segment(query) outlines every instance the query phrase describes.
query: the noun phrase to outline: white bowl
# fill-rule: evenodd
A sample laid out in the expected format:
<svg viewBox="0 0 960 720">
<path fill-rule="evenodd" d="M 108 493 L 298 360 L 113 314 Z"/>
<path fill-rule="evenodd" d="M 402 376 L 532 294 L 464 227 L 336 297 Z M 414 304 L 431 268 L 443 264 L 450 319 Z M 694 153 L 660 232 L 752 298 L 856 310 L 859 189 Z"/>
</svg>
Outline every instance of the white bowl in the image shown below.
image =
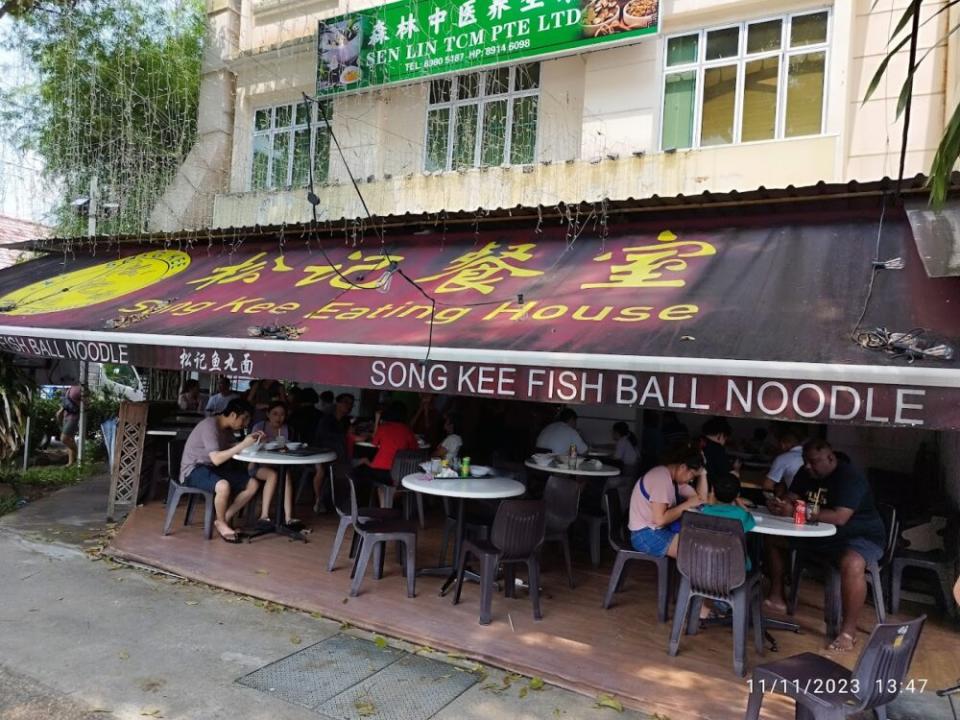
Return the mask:
<svg viewBox="0 0 960 720">
<path fill-rule="evenodd" d="M 297 450 L 304 447 L 306 443 L 300 442 L 287 442 L 286 447 L 292 450 Z"/>
<path fill-rule="evenodd" d="M 273 441 L 275 442 L 271 442 L 265 443 L 262 447 L 266 450 L 276 450 L 282 447 L 281 443 Z"/>
<path fill-rule="evenodd" d="M 476 478 L 484 477 L 491 474 L 491 470 L 489 467 L 481 465 L 473 465 L 470 469 L 471 475 Z"/>
<path fill-rule="evenodd" d="M 555 455 L 551 453 L 536 453 L 531 456 L 532 460 L 539 466 L 546 466 L 550 464 L 554 459 Z"/>
</svg>

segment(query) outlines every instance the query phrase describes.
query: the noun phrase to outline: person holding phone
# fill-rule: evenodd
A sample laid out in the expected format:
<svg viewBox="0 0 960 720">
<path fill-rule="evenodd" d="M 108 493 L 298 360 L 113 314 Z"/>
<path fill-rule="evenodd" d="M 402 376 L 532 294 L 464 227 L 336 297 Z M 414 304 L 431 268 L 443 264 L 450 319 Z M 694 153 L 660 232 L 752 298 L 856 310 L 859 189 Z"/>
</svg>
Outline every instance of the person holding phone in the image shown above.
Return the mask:
<svg viewBox="0 0 960 720">
<path fill-rule="evenodd" d="M 629 507 L 629 527 L 633 549 L 658 557 L 668 556 L 676 559 L 679 541 L 680 519 L 683 513 L 708 501 L 707 473 L 701 450 L 688 442 L 675 447 L 665 453 L 664 464 L 653 468 L 640 478 L 634 486 Z"/>
</svg>

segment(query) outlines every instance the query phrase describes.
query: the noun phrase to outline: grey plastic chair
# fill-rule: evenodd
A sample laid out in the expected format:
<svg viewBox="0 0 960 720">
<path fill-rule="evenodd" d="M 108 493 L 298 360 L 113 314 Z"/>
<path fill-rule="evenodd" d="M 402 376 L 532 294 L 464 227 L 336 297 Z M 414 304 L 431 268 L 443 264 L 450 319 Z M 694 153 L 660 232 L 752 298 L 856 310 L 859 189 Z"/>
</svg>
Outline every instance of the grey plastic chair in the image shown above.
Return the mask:
<svg viewBox="0 0 960 720">
<path fill-rule="evenodd" d="M 675 657 L 679 648 L 680 637 L 686 624 L 688 634 L 696 634 L 699 627 L 699 611 L 703 598 L 724 601 L 733 607 L 734 670 L 738 676 L 744 676 L 746 664 L 746 641 L 749 621 L 752 614 L 755 646 L 759 654 L 764 652 L 761 607 L 761 573 L 755 569 L 749 575 L 746 570 L 746 539 L 742 524 L 734 519 L 711 516 L 696 512 L 685 512 L 682 516 L 678 550 L 677 565 L 681 578 L 668 653 Z"/>
<path fill-rule="evenodd" d="M 789 614 L 795 614 L 801 577 L 804 570 L 812 566 L 820 566 L 825 572 L 825 591 L 824 612 L 828 635 L 835 636 L 842 624 L 842 608 L 840 572 L 833 558 L 827 558 L 820 554 L 799 551 L 794 553 L 792 579 L 787 605 Z M 891 565 L 899 532 L 899 523 L 896 509 L 890 505 L 878 503 L 877 507 L 885 528 L 885 544 L 884 553 L 880 561 L 867 563 L 865 568 L 866 578 L 872 592 L 872 597 L 878 624 L 886 621 L 883 579 Z"/>
<path fill-rule="evenodd" d="M 168 443 L 167 447 L 168 489 L 165 520 L 163 531 L 163 535 L 169 534 L 179 501 L 183 496 L 187 496 L 188 500 L 184 523 L 185 527 L 190 524 L 194 503 L 198 496 L 204 498 L 204 535 L 207 540 L 212 538 L 214 507 L 214 494 L 197 488 L 187 486 L 180 483 L 179 479 L 183 450 L 186 443 L 176 441 Z"/>
<path fill-rule="evenodd" d="M 570 589 L 575 587 L 572 570 L 570 543 L 570 527 L 577 518 L 580 499 L 581 485 L 577 482 L 567 478 L 551 475 L 547 481 L 543 497 L 546 510 L 546 526 L 544 542 L 548 543 L 555 542 L 560 544 L 563 552 L 568 582 Z"/>
<path fill-rule="evenodd" d="M 960 553 L 960 519 L 951 516 L 941 532 L 944 539 L 944 548 L 930 551 L 918 551 L 907 548 L 896 550 L 893 558 L 890 589 L 891 593 L 891 612 L 898 614 L 899 610 L 903 571 L 909 567 L 936 575 L 944 609 L 952 616 L 958 616 L 958 608 L 952 594 L 958 553 Z"/>
<path fill-rule="evenodd" d="M 331 481 L 331 493 L 335 509 L 339 517 L 339 525 L 336 533 L 327 568 L 329 572 L 333 572 L 347 529 L 353 525 L 353 519 L 351 503 L 351 491 L 349 482 L 343 473 L 334 472 Z M 393 509 L 365 507 L 358 509 L 358 518 L 362 521 L 399 519 L 399 512 Z M 355 557 L 360 538 L 358 534 L 354 533 L 349 555 L 350 559 Z"/>
<path fill-rule="evenodd" d="M 658 596 L 657 613 L 658 622 L 666 622 L 668 615 L 671 568 L 674 561 L 667 556 L 661 557 L 647 554 L 633 549 L 626 535 L 619 489 L 612 488 L 605 491 L 604 498 L 607 520 L 609 542 L 616 555 L 607 590 L 603 602 L 603 608 L 607 610 L 611 606 L 615 592 L 621 592 L 626 573 L 627 565 L 630 561 L 643 561 L 655 564 L 657 569 L 657 592 Z"/>
<path fill-rule="evenodd" d="M 409 519 L 411 512 L 410 499 L 416 499 L 420 528 L 425 527 L 423 499 L 422 495 L 418 493 L 412 493 L 404 488 L 401 484 L 403 477 L 412 474 L 422 472 L 421 464 L 429 459 L 428 452 L 420 450 L 401 450 L 396 453 L 390 472 L 393 485 L 377 484 L 382 488 L 384 495 L 384 507 L 392 508 L 396 496 L 401 495 L 405 502 L 404 516 Z"/>
<path fill-rule="evenodd" d="M 546 511 L 544 502 L 540 500 L 504 500 L 499 506 L 492 527 L 489 541 L 464 541 L 458 561 L 457 585 L 452 603 L 459 604 L 467 558 L 471 553 L 481 561 L 481 575 L 480 624 L 490 624 L 492 617 L 492 596 L 498 568 L 502 565 L 506 597 L 511 598 L 515 596 L 515 565 L 521 563 L 526 564 L 528 571 L 528 585 L 535 620 L 542 619 L 539 597 L 540 568 L 538 554 L 544 539 L 546 524 Z"/>
<path fill-rule="evenodd" d="M 837 720 L 872 710 L 879 720 L 886 720 L 886 706 L 899 696 L 901 684 L 906 678 L 926 617 L 925 615 L 909 622 L 876 625 L 852 671 L 829 659 L 813 653 L 804 653 L 782 660 L 758 666 L 754 669 L 745 720 L 758 720 L 764 693 L 769 690 L 795 699 L 797 720 Z"/>
<path fill-rule="evenodd" d="M 412 599 L 415 595 L 417 524 L 401 519 L 366 519 L 360 516 L 355 485 L 351 476 L 346 476 L 346 483 L 349 487 L 351 520 L 355 535 L 359 537 L 360 546 L 357 552 L 351 576 L 353 580 L 350 591 L 350 597 L 357 597 L 370 557 L 374 558 L 376 579 L 382 577 L 384 554 L 384 548 L 387 542 L 395 541 L 404 545 L 405 557 L 401 557 L 407 586 L 407 596 Z"/>
</svg>

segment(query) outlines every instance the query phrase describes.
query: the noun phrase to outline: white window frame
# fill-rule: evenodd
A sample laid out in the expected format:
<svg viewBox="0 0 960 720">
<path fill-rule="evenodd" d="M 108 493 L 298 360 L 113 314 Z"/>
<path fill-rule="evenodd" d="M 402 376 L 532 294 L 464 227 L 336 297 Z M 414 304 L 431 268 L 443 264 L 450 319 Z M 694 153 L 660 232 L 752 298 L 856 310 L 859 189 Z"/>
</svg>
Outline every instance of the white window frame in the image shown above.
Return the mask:
<svg viewBox="0 0 960 720">
<path fill-rule="evenodd" d="M 728 23 L 670 35 L 664 39 L 662 54 L 662 80 L 660 90 L 660 121 L 658 144 L 659 150 L 715 148 L 825 135 L 828 112 L 829 86 L 832 37 L 832 14 L 830 6 L 800 12 L 760 17 L 736 23 Z M 820 132 L 801 136 L 786 136 L 786 103 L 789 62 L 792 57 L 819 52 L 824 52 L 824 78 Z M 741 137 L 746 67 L 747 63 L 773 57 L 779 58 L 774 137 L 760 140 L 742 141 Z M 736 65 L 737 75 L 734 102 L 733 133 L 731 143 L 702 145 L 701 126 L 705 74 L 708 69 Z M 695 99 L 693 111 L 693 130 L 690 148 L 664 147 L 663 142 L 664 103 L 668 76 L 692 71 L 695 75 Z M 790 46 L 791 27 L 795 19 L 823 13 L 827 15 L 826 35 L 823 42 L 794 47 Z M 781 21 L 781 43 L 779 49 L 747 54 L 747 39 L 750 26 L 776 20 Z M 739 28 L 737 55 L 715 60 L 706 60 L 707 33 L 734 27 Z M 697 56 L 694 62 L 667 66 L 669 40 L 690 35 L 698 35 Z"/>
<path fill-rule="evenodd" d="M 541 79 L 538 73 L 537 87 L 527 90 L 516 90 L 516 76 L 518 68 L 530 65 L 541 65 L 535 62 L 509 66 L 508 92 L 486 95 L 486 77 L 492 72 L 504 68 L 495 68 L 456 75 L 448 78 L 435 79 L 430 81 L 450 80 L 450 101 L 431 103 L 429 94 L 430 87 L 428 82 L 427 92 L 426 119 L 424 134 L 423 166 L 426 170 L 429 150 L 430 129 L 429 120 L 431 111 L 449 109 L 446 156 L 444 167 L 431 172 L 458 170 L 452 164 L 455 143 L 454 140 L 457 134 L 456 121 L 459 108 L 477 104 L 477 131 L 474 140 L 473 164 L 465 167 L 482 167 L 482 147 L 484 112 L 488 104 L 501 101 L 507 101 L 507 113 L 505 121 L 504 156 L 502 166 L 511 166 L 513 117 L 514 106 L 517 99 L 532 97 L 537 98 L 537 127 L 534 135 L 533 162 L 538 157 L 541 102 L 540 97 Z M 478 96 L 470 98 L 457 99 L 459 82 L 463 78 L 479 74 Z"/>
<path fill-rule="evenodd" d="M 309 150 L 311 163 L 316 156 L 317 142 L 322 130 L 329 146 L 330 138 L 329 130 L 318 109 L 316 103 L 311 103 L 310 116 L 307 123 L 297 123 L 297 109 L 302 103 L 291 102 L 262 106 L 254 109 L 251 118 L 251 152 L 248 176 L 248 187 L 250 191 L 265 191 L 289 189 L 293 187 L 293 175 L 296 131 L 310 129 L 310 141 Z M 254 179 L 255 151 L 257 140 L 265 137 L 269 139 L 269 148 L 273 148 L 275 137 L 283 134 L 288 134 L 287 167 L 284 176 L 284 184 L 278 187 L 273 184 L 274 175 L 273 171 L 275 158 L 272 150 L 268 157 L 267 172 L 267 181 L 264 187 L 254 189 Z M 276 120 L 278 109 L 287 107 L 291 111 L 291 125 L 281 128 L 276 127 Z M 261 131 L 256 129 L 256 114 L 266 110 L 269 114 L 269 126 Z M 324 182 L 327 178 L 329 170 L 329 151 L 327 157 L 327 168 L 314 168 L 316 182 Z M 332 112 L 332 105 L 328 103 L 325 108 L 328 119 Z"/>
</svg>

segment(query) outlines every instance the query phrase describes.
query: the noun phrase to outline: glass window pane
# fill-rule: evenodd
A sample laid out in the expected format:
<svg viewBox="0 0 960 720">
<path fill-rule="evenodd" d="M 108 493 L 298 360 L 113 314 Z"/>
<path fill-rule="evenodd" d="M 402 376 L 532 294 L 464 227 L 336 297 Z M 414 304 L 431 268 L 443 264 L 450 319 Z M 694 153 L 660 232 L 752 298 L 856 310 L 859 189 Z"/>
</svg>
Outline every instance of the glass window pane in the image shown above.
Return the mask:
<svg viewBox="0 0 960 720">
<path fill-rule="evenodd" d="M 701 146 L 727 144 L 733 142 L 733 132 L 737 71 L 736 65 L 705 69 L 704 76 L 704 87 L 701 126 Z"/>
<path fill-rule="evenodd" d="M 514 100 L 511 133 L 511 148 L 510 163 L 515 164 L 532 164 L 535 160 L 538 113 L 538 98 L 531 96 Z"/>
<path fill-rule="evenodd" d="M 427 117 L 427 142 L 425 164 L 425 169 L 429 172 L 446 169 L 448 140 L 450 120 L 450 112 L 448 108 L 429 111 Z"/>
<path fill-rule="evenodd" d="M 746 62 L 745 69 L 741 137 L 742 142 L 771 139 L 775 137 L 779 68 L 779 56 Z"/>
<path fill-rule="evenodd" d="M 475 144 L 477 136 L 478 105 L 472 104 L 456 108 L 452 165 L 453 169 L 475 166 Z"/>
<path fill-rule="evenodd" d="M 509 88 L 509 79 L 510 67 L 498 68 L 488 71 L 485 75 L 485 95 L 491 95 L 500 94 L 508 92 Z"/>
<path fill-rule="evenodd" d="M 257 130 L 267 130 L 270 126 L 270 108 L 256 110 L 255 116 L 254 129 Z"/>
<path fill-rule="evenodd" d="M 296 109 L 295 124 L 300 125 L 305 125 L 309 123 L 310 119 L 310 105 L 305 103 L 298 103 L 295 107 Z"/>
<path fill-rule="evenodd" d="M 539 63 L 530 63 L 515 67 L 515 89 L 518 91 L 523 91 L 535 89 L 539 87 L 540 75 L 540 67 Z"/>
<path fill-rule="evenodd" d="M 484 104 L 483 123 L 483 133 L 481 139 L 481 165 L 490 166 L 495 166 L 503 164 L 506 135 L 507 105 L 507 100 L 501 100 Z"/>
<path fill-rule="evenodd" d="M 269 161 L 270 135 L 259 135 L 254 137 L 253 142 L 253 159 L 252 168 L 251 187 L 254 191 L 268 187 L 268 171 Z"/>
<path fill-rule="evenodd" d="M 791 21 L 791 46 L 796 47 L 826 42 L 828 16 L 827 11 L 813 14 L 793 17 Z"/>
<path fill-rule="evenodd" d="M 430 95 L 429 100 L 430 104 L 446 103 L 450 101 L 451 95 L 451 79 L 432 80 L 430 84 Z"/>
<path fill-rule="evenodd" d="M 333 104 L 329 101 L 321 103 L 317 103 L 316 120 L 323 127 L 326 118 L 327 121 L 331 121 L 333 116 Z"/>
<path fill-rule="evenodd" d="M 782 27 L 782 21 L 778 19 L 777 20 L 755 23 L 748 26 L 747 44 L 747 53 L 755 53 L 776 50 L 781 47 Z"/>
<path fill-rule="evenodd" d="M 737 56 L 739 53 L 738 45 L 739 41 L 739 27 L 731 27 L 707 32 L 706 51 L 706 60 L 716 60 L 718 59 Z"/>
<path fill-rule="evenodd" d="M 271 168 L 271 187 L 276 188 L 286 187 L 288 183 L 287 178 L 290 155 L 290 132 L 282 132 L 274 135 L 273 150 L 272 154 L 273 158 Z"/>
<path fill-rule="evenodd" d="M 290 126 L 292 117 L 291 106 L 287 105 L 276 107 L 275 117 L 276 121 L 276 127 L 281 128 Z"/>
<path fill-rule="evenodd" d="M 692 147 L 693 138 L 694 107 L 696 96 L 696 72 L 691 70 L 687 72 L 667 74 L 665 83 L 664 104 L 662 118 L 662 149 L 679 149 Z"/>
<path fill-rule="evenodd" d="M 457 99 L 465 99 L 478 97 L 479 91 L 480 73 L 469 74 L 471 75 L 460 76 L 457 80 L 458 91 L 457 94 Z"/>
<path fill-rule="evenodd" d="M 327 181 L 329 173 L 330 137 L 326 129 L 317 129 L 314 150 L 314 179 L 315 183 L 321 183 Z"/>
<path fill-rule="evenodd" d="M 667 66 L 672 66 L 696 62 L 698 58 L 698 52 L 699 34 L 692 34 L 683 36 L 670 38 L 667 43 L 667 53 L 666 60 Z"/>
<path fill-rule="evenodd" d="M 785 134 L 788 137 L 817 134 L 822 133 L 822 121 L 824 86 L 825 52 L 817 52 L 789 57 L 788 67 Z"/>
<path fill-rule="evenodd" d="M 292 186 L 296 188 L 308 185 L 309 181 L 310 145 L 310 128 L 295 131 L 294 136 L 292 181 Z"/>
</svg>

